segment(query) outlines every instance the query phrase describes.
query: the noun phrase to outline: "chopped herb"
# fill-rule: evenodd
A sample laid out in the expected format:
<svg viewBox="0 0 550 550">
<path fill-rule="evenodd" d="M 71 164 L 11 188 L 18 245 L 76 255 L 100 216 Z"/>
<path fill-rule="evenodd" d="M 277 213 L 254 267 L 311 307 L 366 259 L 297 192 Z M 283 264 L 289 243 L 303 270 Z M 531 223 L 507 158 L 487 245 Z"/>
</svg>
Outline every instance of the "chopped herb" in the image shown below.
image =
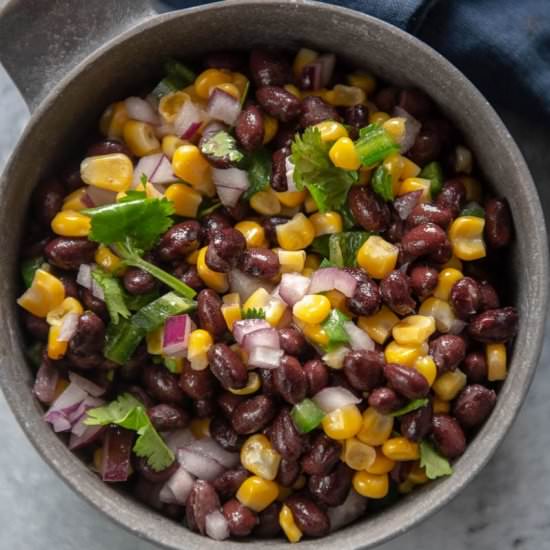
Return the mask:
<svg viewBox="0 0 550 550">
<path fill-rule="evenodd" d="M 256 193 L 265 190 L 269 187 L 270 183 L 272 164 L 270 153 L 265 149 L 259 149 L 245 158 L 240 166 L 248 172 L 249 186 L 244 195 L 244 199 L 248 200 Z"/>
<path fill-rule="evenodd" d="M 327 258 L 323 258 L 321 262 L 319 267 L 321 268 L 334 267 L 338 267 L 337 265 L 328 259 Z"/>
<path fill-rule="evenodd" d="M 206 216 L 210 214 L 221 207 L 222 205 L 220 201 L 216 199 L 203 199 L 200 205 L 198 210 L 197 217 L 199 220 Z"/>
<path fill-rule="evenodd" d="M 110 317 L 112 323 L 118 324 L 120 318 L 126 318 L 130 317 L 131 313 L 125 302 L 125 293 L 118 278 L 96 266 L 92 271 L 92 277 L 102 289 L 104 294 L 104 298 Z"/>
<path fill-rule="evenodd" d="M 38 368 L 41 365 L 43 356 L 44 346 L 41 342 L 35 342 L 29 346 L 25 346 L 24 352 L 26 356 L 34 367 Z"/>
<path fill-rule="evenodd" d="M 105 346 L 103 351 L 106 358 L 120 365 L 125 364 L 131 357 L 146 334 L 144 330 L 132 324 L 130 320 L 126 319 L 123 319 L 117 324 L 110 323 L 107 329 Z"/>
<path fill-rule="evenodd" d="M 159 294 L 158 290 L 154 290 L 148 293 L 139 295 L 132 295 L 126 292 L 124 294 L 124 300 L 126 305 L 129 310 L 134 312 L 139 310 L 143 307 L 147 305 L 158 298 Z"/>
<path fill-rule="evenodd" d="M 156 329 L 164 323 L 168 317 L 185 313 L 191 311 L 196 308 L 196 303 L 181 296 L 173 292 L 169 292 L 139 310 L 131 319 L 131 323 L 135 326 L 141 329 L 146 333 L 150 332 Z"/>
<path fill-rule="evenodd" d="M 21 273 L 24 283 L 27 288 L 30 288 L 36 271 L 40 269 L 45 260 L 41 255 L 39 257 L 28 259 L 22 262 L 21 267 Z"/>
<path fill-rule="evenodd" d="M 343 325 L 350 320 L 350 318 L 337 309 L 333 309 L 327 319 L 321 325 L 323 329 L 326 333 L 329 339 L 327 349 L 329 352 L 333 351 L 343 344 L 349 342 L 349 336 Z"/>
<path fill-rule="evenodd" d="M 163 363 L 166 368 L 171 372 L 175 374 L 177 374 L 181 373 L 181 360 L 175 359 L 177 358 L 168 357 L 164 357 Z"/>
<path fill-rule="evenodd" d="M 420 398 L 422 399 L 417 399 L 410 402 L 405 406 L 390 414 L 390 416 L 397 417 L 404 415 L 408 413 L 416 410 L 425 406 L 430 401 L 426 398 Z"/>
<path fill-rule="evenodd" d="M 349 189 L 358 179 L 358 171 L 348 171 L 335 167 L 329 157 L 330 144 L 322 141 L 320 131 L 313 127 L 308 127 L 302 135 L 297 134 L 291 146 L 292 154 L 292 162 L 294 166 L 294 180 L 298 189 L 307 188 L 312 196 L 318 208 L 321 213 L 331 210 L 338 210 L 345 205 Z"/>
<path fill-rule="evenodd" d="M 329 258 L 331 263 L 339 267 L 357 267 L 357 252 L 372 233 L 364 231 L 349 231 L 330 235 L 329 241 Z"/>
<path fill-rule="evenodd" d="M 338 210 L 342 217 L 344 231 L 348 231 L 358 224 L 357 223 L 347 203 Z"/>
<path fill-rule="evenodd" d="M 166 75 L 157 85 L 152 92 L 152 94 L 158 101 L 164 96 L 182 89 L 193 83 L 196 77 L 193 71 L 178 61 L 171 59 L 164 63 L 164 70 Z"/>
<path fill-rule="evenodd" d="M 311 245 L 311 251 L 320 255 L 325 258 L 329 258 L 330 254 L 329 243 L 330 235 L 322 235 L 315 238 Z"/>
<path fill-rule="evenodd" d="M 391 175 L 385 166 L 381 165 L 377 167 L 374 173 L 370 184 L 373 191 L 386 202 L 392 201 L 394 197 Z"/>
<path fill-rule="evenodd" d="M 324 411 L 319 408 L 311 399 L 305 399 L 294 406 L 290 413 L 292 419 L 297 429 L 302 433 L 307 433 L 318 427 L 325 415 Z"/>
<path fill-rule="evenodd" d="M 420 466 L 425 468 L 426 476 L 430 479 L 435 479 L 439 477 L 450 475 L 454 472 L 448 460 L 440 455 L 428 441 L 422 441 L 420 444 Z"/>
<path fill-rule="evenodd" d="M 436 197 L 442 189 L 443 181 L 443 173 L 442 168 L 440 163 L 436 161 L 432 161 L 425 166 L 420 172 L 419 177 L 424 178 L 430 180 L 430 191 L 432 197 Z"/>
<path fill-rule="evenodd" d="M 472 216 L 481 218 L 485 218 L 485 211 L 483 207 L 476 202 L 471 202 L 466 204 L 464 208 L 460 213 L 460 216 Z"/>
<path fill-rule="evenodd" d="M 362 164 L 366 167 L 373 167 L 379 162 L 384 160 L 388 156 L 393 153 L 399 151 L 399 145 L 395 143 L 386 130 L 381 126 L 377 124 L 371 124 L 366 127 L 359 130 L 359 138 L 355 144 L 356 150 Z"/>
<path fill-rule="evenodd" d="M 242 319 L 264 319 L 266 318 L 266 314 L 264 309 L 262 308 L 251 308 L 244 310 L 245 309 L 242 310 L 241 315 Z"/>
<path fill-rule="evenodd" d="M 129 430 L 137 432 L 138 436 L 133 448 L 137 456 L 146 458 L 148 464 L 156 471 L 162 471 L 171 465 L 175 459 L 174 454 L 154 428 L 146 412 L 144 405 L 130 394 L 126 393 L 121 395 L 114 401 L 104 406 L 88 410 L 85 424 L 89 426 L 99 425 L 103 426 L 115 424 Z"/>
<path fill-rule="evenodd" d="M 208 156 L 226 160 L 230 162 L 239 163 L 243 158 L 243 154 L 238 150 L 236 140 L 232 135 L 225 131 L 220 131 L 201 142 L 200 148 L 202 153 Z"/>
</svg>

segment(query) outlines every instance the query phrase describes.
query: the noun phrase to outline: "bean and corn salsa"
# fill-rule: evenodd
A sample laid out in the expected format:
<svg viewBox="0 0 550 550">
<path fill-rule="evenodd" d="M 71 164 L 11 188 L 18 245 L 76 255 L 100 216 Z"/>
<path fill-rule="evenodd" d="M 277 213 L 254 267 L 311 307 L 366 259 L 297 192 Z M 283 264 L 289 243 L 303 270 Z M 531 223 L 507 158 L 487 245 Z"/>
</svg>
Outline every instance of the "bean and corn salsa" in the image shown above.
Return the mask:
<svg viewBox="0 0 550 550">
<path fill-rule="evenodd" d="M 229 537 L 319 537 L 386 506 L 430 480 L 452 474 L 452 466 L 496 405 L 497 391 L 507 373 L 507 355 L 519 321 L 515 307 L 503 306 L 495 286 L 513 230 L 508 203 L 482 187 L 471 150 L 424 92 L 379 83 L 369 72 L 351 69 L 332 55 L 302 48 L 291 59 L 283 53 L 257 49 L 247 54 L 228 52 L 209 54 L 192 69 L 176 60 L 166 61 L 164 77 L 146 97 L 130 97 L 108 106 L 99 123 L 100 137 L 60 176 L 45 180 L 35 189 L 20 267 L 25 288 L 18 300 L 29 341 L 28 353 L 37 368 L 34 395 L 47 408 L 45 419 L 105 482 L 122 484 L 141 501 L 192 530 L 219 540 Z"/>
</svg>

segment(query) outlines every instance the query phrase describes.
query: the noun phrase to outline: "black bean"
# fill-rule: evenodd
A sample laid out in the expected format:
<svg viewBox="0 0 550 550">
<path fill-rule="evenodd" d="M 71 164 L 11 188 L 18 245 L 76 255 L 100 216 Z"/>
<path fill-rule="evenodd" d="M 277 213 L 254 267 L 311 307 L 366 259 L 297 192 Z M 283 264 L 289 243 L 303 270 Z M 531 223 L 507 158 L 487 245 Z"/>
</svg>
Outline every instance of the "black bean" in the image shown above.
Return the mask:
<svg viewBox="0 0 550 550">
<path fill-rule="evenodd" d="M 374 97 L 374 102 L 381 112 L 391 113 L 397 104 L 399 99 L 400 91 L 397 87 L 389 86 L 379 89 Z"/>
<path fill-rule="evenodd" d="M 441 207 L 450 209 L 454 217 L 457 217 L 464 204 L 466 199 L 466 193 L 462 178 L 455 178 L 446 182 L 445 182 L 441 191 L 438 195 L 436 200 L 436 204 Z"/>
<path fill-rule="evenodd" d="M 91 290 L 81 287 L 79 292 L 81 301 L 85 309 L 90 310 L 100 317 L 104 322 L 108 322 L 110 317 L 105 302 L 94 296 Z"/>
<path fill-rule="evenodd" d="M 407 253 L 414 257 L 419 257 L 436 253 L 449 244 L 445 231 L 438 225 L 429 222 L 418 225 L 407 231 L 403 237 L 402 242 L 403 250 Z"/>
<path fill-rule="evenodd" d="M 283 122 L 287 122 L 294 119 L 300 115 L 301 109 L 301 101 L 296 96 L 289 92 L 284 88 L 276 86 L 265 86 L 257 90 L 256 97 L 263 109 L 270 115 Z"/>
<path fill-rule="evenodd" d="M 439 277 L 438 271 L 434 268 L 426 265 L 417 265 L 411 269 L 409 277 L 410 286 L 413 292 L 417 295 L 419 299 L 423 299 L 430 295 L 437 286 Z"/>
<path fill-rule="evenodd" d="M 196 266 L 190 265 L 182 271 L 178 278 L 183 282 L 195 290 L 199 291 L 203 289 L 205 285 L 199 275 Z"/>
<path fill-rule="evenodd" d="M 461 369 L 467 377 L 468 381 L 472 383 L 479 383 L 487 380 L 487 366 L 484 353 L 475 351 L 467 354 L 462 364 Z"/>
<path fill-rule="evenodd" d="M 361 391 L 370 391 L 383 383 L 384 356 L 381 352 L 366 350 L 351 351 L 345 356 L 343 364 L 343 371 L 350 385 L 355 389 Z"/>
<path fill-rule="evenodd" d="M 516 308 L 512 307 L 507 307 L 503 308 L 488 310 L 473 317 L 470 322 L 468 328 L 468 332 L 471 337 L 480 342 L 487 343 L 506 342 L 513 338 L 517 332 L 518 328 L 518 314 Z"/>
<path fill-rule="evenodd" d="M 459 456 L 464 453 L 466 446 L 466 441 L 464 433 L 457 420 L 447 415 L 438 414 L 433 416 L 432 423 L 432 436 L 436 445 L 441 453 L 446 457 L 451 459 Z"/>
<path fill-rule="evenodd" d="M 264 139 L 264 125 L 263 116 L 260 108 L 255 105 L 249 105 L 242 111 L 237 120 L 235 128 L 235 134 L 239 142 L 244 149 L 249 152 L 261 147 Z"/>
<path fill-rule="evenodd" d="M 205 216 L 201 221 L 202 226 L 201 231 L 201 239 L 206 242 L 209 242 L 215 232 L 221 230 L 232 227 L 232 223 L 228 215 L 224 214 L 224 212 L 214 211 L 214 212 Z"/>
<path fill-rule="evenodd" d="M 439 133 L 431 128 L 421 129 L 413 145 L 407 153 L 408 157 L 421 166 L 423 166 L 437 159 L 441 152 L 442 148 Z"/>
<path fill-rule="evenodd" d="M 189 413 L 180 407 L 173 404 L 166 404 L 162 403 L 154 406 L 148 410 L 148 415 L 155 428 L 159 431 L 170 431 L 184 428 L 189 424 L 190 418 Z"/>
<path fill-rule="evenodd" d="M 300 127 L 305 128 L 315 125 L 323 121 L 328 120 L 341 121 L 341 118 L 336 109 L 317 96 L 307 96 L 302 103 L 302 113 L 300 119 Z"/>
<path fill-rule="evenodd" d="M 268 279 L 278 274 L 280 267 L 279 259 L 276 253 L 267 248 L 249 248 L 240 256 L 240 268 L 248 275 L 261 278 Z"/>
<path fill-rule="evenodd" d="M 391 214 L 387 205 L 383 202 L 366 186 L 353 186 L 348 195 L 348 205 L 354 217 L 361 226 L 368 231 L 377 232 L 382 232 L 387 230 L 391 221 Z"/>
<path fill-rule="evenodd" d="M 194 400 L 206 399 L 212 397 L 215 391 L 216 387 L 215 379 L 210 370 L 211 369 L 197 370 L 192 369 L 188 361 L 184 361 L 183 364 L 179 382 L 180 387 L 184 393 Z"/>
<path fill-rule="evenodd" d="M 447 229 L 453 218 L 453 212 L 451 209 L 431 203 L 421 203 L 415 206 L 406 220 L 407 227 L 411 228 L 424 223 L 432 223 L 438 225 L 444 229 Z"/>
<path fill-rule="evenodd" d="M 255 535 L 262 538 L 272 538 L 276 536 L 282 531 L 279 522 L 279 515 L 282 505 L 278 501 L 271 504 L 258 515 L 259 523 L 254 532 Z"/>
<path fill-rule="evenodd" d="M 480 305 L 479 309 L 481 313 L 488 310 L 497 309 L 500 307 L 500 301 L 497 293 L 494 287 L 487 281 L 481 281 L 479 284 L 480 301 Z"/>
<path fill-rule="evenodd" d="M 270 184 L 273 190 L 280 192 L 285 192 L 288 188 L 288 184 L 286 174 L 286 159 L 290 154 L 287 146 L 274 151 L 272 155 L 272 167 L 270 179 Z"/>
<path fill-rule="evenodd" d="M 204 535 L 205 533 L 205 521 L 208 514 L 220 508 L 220 503 L 219 498 L 214 488 L 208 481 L 200 480 L 196 480 L 186 502 L 186 520 L 188 528 L 194 531 L 198 531 Z"/>
<path fill-rule="evenodd" d="M 272 426 L 270 437 L 273 448 L 284 458 L 290 461 L 297 461 L 304 449 L 304 438 L 297 429 L 289 413 L 288 409 L 284 408 L 276 417 Z"/>
<path fill-rule="evenodd" d="M 28 333 L 35 339 L 42 342 L 47 342 L 48 338 L 49 329 L 49 325 L 44 318 L 37 317 L 23 310 L 22 314 L 23 322 Z"/>
<path fill-rule="evenodd" d="M 219 408 L 226 417 L 230 417 L 233 413 L 236 408 L 245 398 L 244 396 L 240 396 L 232 393 L 228 391 L 225 391 L 218 395 L 217 400 L 217 404 Z"/>
<path fill-rule="evenodd" d="M 206 398 L 193 401 L 193 416 L 200 418 L 210 418 L 214 416 L 216 412 L 216 405 L 214 401 L 210 398 Z"/>
<path fill-rule="evenodd" d="M 262 430 L 265 426 L 271 422 L 276 412 L 275 405 L 272 399 L 264 395 L 259 395 L 245 400 L 237 406 L 232 415 L 231 420 L 233 428 L 238 434 L 251 434 Z"/>
<path fill-rule="evenodd" d="M 102 352 L 105 342 L 105 324 L 94 312 L 86 311 L 80 316 L 75 334 L 71 338 L 68 348 L 68 357 L 73 364 L 79 368 L 95 368 L 100 364 L 103 358 Z"/>
<path fill-rule="evenodd" d="M 466 344 L 463 337 L 449 334 L 445 334 L 436 338 L 431 341 L 429 346 L 430 354 L 438 368 L 438 373 L 454 370 L 464 360 L 466 353 Z"/>
<path fill-rule="evenodd" d="M 123 281 L 125 289 L 131 294 L 138 295 L 146 294 L 152 291 L 156 288 L 156 279 L 147 272 L 139 268 L 129 267 L 124 274 Z"/>
<path fill-rule="evenodd" d="M 477 312 L 480 306 L 480 299 L 479 284 L 472 277 L 464 277 L 453 285 L 451 291 L 450 300 L 455 312 L 459 318 L 466 320 Z"/>
<path fill-rule="evenodd" d="M 329 383 L 329 376 L 328 369 L 321 359 L 317 358 L 306 362 L 302 367 L 306 377 L 307 387 L 307 395 L 311 397 L 330 384 Z"/>
<path fill-rule="evenodd" d="M 341 444 L 322 433 L 316 437 L 311 446 L 302 457 L 301 461 L 303 472 L 309 475 L 313 475 L 324 476 L 331 472 L 334 466 L 338 463 L 342 449 Z"/>
<path fill-rule="evenodd" d="M 258 522 L 258 517 L 254 512 L 235 499 L 231 499 L 223 505 L 223 513 L 227 521 L 230 533 L 232 536 L 241 537 L 249 535 L 257 524 Z"/>
<path fill-rule="evenodd" d="M 221 446 L 228 451 L 233 452 L 239 451 L 245 439 L 235 431 L 229 421 L 223 417 L 218 415 L 211 419 L 209 427 L 211 437 Z"/>
<path fill-rule="evenodd" d="M 200 244 L 200 234 L 201 228 L 199 223 L 195 220 L 189 220 L 175 225 L 166 232 L 161 239 L 158 246 L 158 252 L 161 259 L 165 261 L 172 261 L 185 258 L 189 254 L 199 248 Z"/>
<path fill-rule="evenodd" d="M 493 248 L 502 248 L 508 245 L 511 241 L 513 228 L 510 210 L 506 199 L 490 198 L 485 203 L 485 222 L 484 234 L 487 244 Z"/>
<path fill-rule="evenodd" d="M 278 245 L 276 230 L 276 226 L 290 222 L 290 218 L 282 216 L 271 216 L 262 220 L 262 225 L 264 229 L 266 237 L 267 237 L 271 245 L 276 246 Z"/>
<path fill-rule="evenodd" d="M 251 74 L 254 82 L 257 87 L 268 86 L 282 86 L 290 81 L 290 67 L 286 59 L 282 56 L 280 52 L 275 52 L 255 49 L 251 52 L 249 65 Z"/>
<path fill-rule="evenodd" d="M 366 282 L 359 283 L 356 287 L 352 297 L 347 300 L 347 305 L 350 311 L 356 315 L 369 316 L 377 312 L 380 308 L 382 300 L 380 294 L 379 287 L 374 281 L 370 279 Z"/>
<path fill-rule="evenodd" d="M 294 520 L 299 528 L 306 536 L 315 537 L 321 537 L 327 535 L 330 529 L 330 521 L 328 516 L 325 511 L 318 506 L 311 500 L 303 496 L 297 495 L 292 495 L 284 502 L 291 509 Z"/>
<path fill-rule="evenodd" d="M 51 222 L 55 216 L 62 208 L 64 195 L 65 194 L 63 186 L 59 180 L 53 178 L 48 180 L 41 182 L 34 191 L 32 197 L 32 204 L 34 219 L 49 228 Z"/>
<path fill-rule="evenodd" d="M 427 404 L 427 405 L 400 417 L 400 424 L 401 434 L 408 439 L 412 441 L 417 442 L 425 438 L 431 432 L 432 424 L 432 416 L 433 414 L 431 402 Z"/>
<path fill-rule="evenodd" d="M 396 392 L 407 398 L 412 400 L 424 397 L 429 393 L 429 386 L 427 380 L 418 371 L 402 365 L 390 363 L 384 366 L 384 374 L 390 385 Z"/>
<path fill-rule="evenodd" d="M 433 104 L 430 98 L 423 92 L 417 89 L 409 88 L 410 89 L 405 89 L 400 92 L 398 102 L 399 107 L 403 109 L 415 118 L 423 119 L 430 114 L 433 108 Z"/>
<path fill-rule="evenodd" d="M 160 471 L 154 470 L 149 464 L 146 458 L 135 457 L 134 465 L 137 471 L 147 480 L 154 483 L 164 483 L 177 471 L 178 467 L 177 461 L 175 461 L 168 467 Z"/>
<path fill-rule="evenodd" d="M 352 483 L 353 471 L 343 463 L 341 461 L 332 472 L 326 475 L 310 475 L 308 482 L 308 487 L 311 494 L 321 505 L 334 507 L 343 503 L 349 493 Z"/>
<path fill-rule="evenodd" d="M 116 139 L 108 138 L 101 141 L 95 143 L 88 147 L 86 154 L 88 157 L 92 156 L 96 156 L 114 154 L 123 154 L 129 157 L 133 157 L 131 152 L 125 143 Z"/>
<path fill-rule="evenodd" d="M 305 374 L 301 365 L 298 360 L 291 356 L 285 355 L 282 359 L 280 365 L 273 373 L 273 381 L 275 389 L 281 397 L 291 404 L 297 404 L 305 398 L 307 389 L 307 382 Z"/>
<path fill-rule="evenodd" d="M 405 399 L 396 393 L 392 388 L 386 387 L 380 387 L 374 389 L 369 395 L 368 400 L 368 404 L 382 414 L 389 414 L 403 407 L 406 403 Z"/>
<path fill-rule="evenodd" d="M 246 250 L 246 240 L 242 233 L 233 228 L 225 228 L 211 232 L 211 239 L 208 249 L 213 248 L 219 257 L 225 261 L 231 266 L 234 267 L 238 261 L 240 256 Z"/>
<path fill-rule="evenodd" d="M 68 270 L 78 270 L 81 264 L 92 263 L 94 260 L 95 252 L 97 248 L 98 244 L 83 238 L 74 238 L 58 237 L 48 242 L 44 249 L 45 256 L 48 262 L 56 267 Z"/>
<path fill-rule="evenodd" d="M 281 348 L 286 354 L 298 357 L 304 354 L 308 351 L 309 347 L 302 333 L 296 328 L 291 326 L 278 330 Z"/>
<path fill-rule="evenodd" d="M 249 476 L 249 472 L 242 467 L 238 467 L 234 469 L 227 470 L 213 480 L 212 484 L 222 500 L 226 500 L 233 497 L 241 485 Z"/>
<path fill-rule="evenodd" d="M 411 290 L 408 276 L 399 270 L 394 270 L 380 282 L 380 292 L 382 299 L 390 309 L 402 316 L 410 314 L 414 312 L 416 308 L 416 303 L 411 294 Z"/>
<path fill-rule="evenodd" d="M 465 387 L 459 395 L 456 400 L 453 407 L 453 414 L 457 420 L 464 429 L 469 429 L 474 428 L 482 424 L 490 414 L 495 406 L 497 397 L 495 391 L 478 384 L 473 384 Z"/>
<path fill-rule="evenodd" d="M 181 404 L 184 399 L 184 395 L 178 384 L 178 380 L 176 376 L 169 371 L 163 365 L 149 365 L 143 371 L 143 382 L 147 391 L 153 398 L 162 403 Z"/>
<path fill-rule="evenodd" d="M 239 356 L 230 348 L 226 344 L 220 343 L 216 343 L 208 350 L 208 357 L 211 371 L 225 389 L 236 389 L 243 388 L 246 384 L 248 380 L 248 374 L 247 370 Z"/>
<path fill-rule="evenodd" d="M 197 300 L 197 311 L 200 327 L 210 333 L 214 338 L 218 338 L 224 334 L 227 329 L 226 323 L 221 311 L 222 302 L 218 294 L 213 289 L 202 289 L 198 295 Z"/>
<path fill-rule="evenodd" d="M 364 127 L 368 125 L 369 110 L 365 105 L 359 104 L 349 107 L 347 107 L 344 112 L 344 122 L 349 126 L 351 126 L 353 131 L 349 134 L 353 138 L 357 138 L 359 129 Z"/>
</svg>

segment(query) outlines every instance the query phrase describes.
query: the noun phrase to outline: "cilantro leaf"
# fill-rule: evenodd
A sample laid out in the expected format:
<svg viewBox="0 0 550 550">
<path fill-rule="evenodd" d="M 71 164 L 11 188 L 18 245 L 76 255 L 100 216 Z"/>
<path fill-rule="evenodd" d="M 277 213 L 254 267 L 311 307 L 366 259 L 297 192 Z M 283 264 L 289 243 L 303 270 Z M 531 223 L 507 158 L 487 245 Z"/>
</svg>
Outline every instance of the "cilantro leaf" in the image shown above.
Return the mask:
<svg viewBox="0 0 550 550">
<path fill-rule="evenodd" d="M 347 203 L 339 209 L 339 213 L 341 214 L 343 223 L 344 230 L 348 231 L 358 224 L 357 223 Z"/>
<path fill-rule="evenodd" d="M 243 158 L 243 154 L 238 150 L 235 138 L 227 132 L 222 130 L 202 141 L 201 140 L 200 149 L 204 155 L 233 163 L 240 162 Z"/>
<path fill-rule="evenodd" d="M 430 479 L 436 479 L 436 478 L 452 474 L 453 470 L 448 460 L 440 455 L 428 441 L 422 441 L 420 444 L 420 466 L 424 468 L 427 476 Z"/>
<path fill-rule="evenodd" d="M 362 164 L 367 167 L 372 167 L 384 159 L 391 154 L 399 151 L 399 145 L 395 143 L 386 130 L 381 126 L 377 124 L 371 124 L 366 127 L 360 129 L 359 134 L 359 138 L 355 144 L 356 150 Z"/>
<path fill-rule="evenodd" d="M 88 410 L 85 424 L 89 426 L 99 425 L 103 426 L 111 424 L 117 424 L 122 426 L 126 421 L 135 408 L 142 405 L 138 400 L 129 393 L 126 393 L 121 395 L 114 401 L 106 405 Z"/>
<path fill-rule="evenodd" d="M 266 149 L 259 149 L 247 157 L 243 163 L 243 168 L 248 171 L 249 186 L 244 195 L 244 199 L 247 200 L 256 193 L 264 190 L 268 188 L 270 183 L 272 165 L 271 156 Z"/>
<path fill-rule="evenodd" d="M 322 235 L 314 239 L 311 245 L 311 251 L 320 255 L 325 258 L 328 258 L 330 254 L 329 243 L 330 235 Z"/>
<path fill-rule="evenodd" d="M 27 288 L 31 287 L 34 276 L 37 270 L 40 269 L 45 260 L 42 256 L 31 258 L 26 260 L 22 262 L 21 267 L 21 275 L 23 279 L 24 283 Z"/>
<path fill-rule="evenodd" d="M 139 436 L 134 444 L 133 451 L 140 457 L 146 458 L 149 465 L 154 471 L 161 471 L 167 468 L 174 462 L 175 458 L 174 454 L 161 437 L 153 426 L 150 422 L 138 430 Z"/>
<path fill-rule="evenodd" d="M 124 301 L 128 309 L 133 312 L 138 311 L 142 308 L 146 306 L 158 298 L 159 294 L 158 290 L 154 290 L 145 294 L 137 295 L 132 295 L 127 292 L 124 292 Z"/>
<path fill-rule="evenodd" d="M 429 179 L 431 183 L 430 188 L 431 196 L 436 197 L 442 189 L 443 181 L 444 178 L 442 168 L 440 162 L 434 161 L 427 164 L 420 172 L 419 177 Z"/>
<path fill-rule="evenodd" d="M 328 351 L 333 351 L 341 345 L 349 342 L 349 336 L 343 325 L 350 320 L 350 318 L 337 309 L 333 309 L 327 319 L 321 325 L 323 329 L 326 333 L 329 339 L 327 347 Z"/>
<path fill-rule="evenodd" d="M 338 267 L 357 267 L 357 252 L 372 233 L 364 231 L 350 231 L 330 235 L 329 242 L 329 257 L 331 262 Z"/>
<path fill-rule="evenodd" d="M 335 263 L 330 260 L 326 258 L 323 258 L 320 264 L 319 268 L 336 267 L 338 267 Z"/>
<path fill-rule="evenodd" d="M 200 205 L 198 210 L 197 217 L 199 220 L 206 216 L 206 215 L 210 214 L 222 206 L 221 202 L 218 200 L 207 199 L 203 199 Z"/>
<path fill-rule="evenodd" d="M 389 172 L 385 166 L 381 165 L 375 170 L 370 184 L 373 191 L 386 202 L 392 201 L 394 197 L 392 182 L 392 178 Z"/>
<path fill-rule="evenodd" d="M 262 308 L 251 308 L 244 310 L 243 308 L 242 313 L 242 319 L 264 319 L 266 318 L 266 314 L 264 309 Z"/>
<path fill-rule="evenodd" d="M 358 178 L 358 173 L 354 171 L 347 171 L 333 165 L 329 157 L 330 144 L 322 141 L 320 131 L 313 127 L 308 127 L 302 135 L 297 134 L 291 146 L 292 153 L 291 158 L 294 165 L 294 180 L 298 189 L 307 188 L 312 196 L 318 208 L 321 213 L 331 210 L 337 210 L 345 205 L 348 192 L 351 186 Z"/>
<path fill-rule="evenodd" d="M 472 201 L 465 205 L 464 209 L 460 212 L 460 216 L 472 216 L 481 218 L 485 218 L 485 211 L 483 207 L 479 203 Z"/>
<path fill-rule="evenodd" d="M 124 294 L 125 294 L 119 279 L 100 268 L 96 267 L 92 271 L 92 277 L 99 285 L 102 289 L 104 294 L 104 298 L 112 323 L 117 324 L 120 317 L 124 318 L 128 318 L 131 314 L 125 302 Z"/>
<path fill-rule="evenodd" d="M 427 398 L 422 398 L 411 401 L 406 405 L 390 414 L 390 416 L 397 417 L 404 415 L 408 413 L 416 410 L 425 406 L 429 401 Z"/>
</svg>

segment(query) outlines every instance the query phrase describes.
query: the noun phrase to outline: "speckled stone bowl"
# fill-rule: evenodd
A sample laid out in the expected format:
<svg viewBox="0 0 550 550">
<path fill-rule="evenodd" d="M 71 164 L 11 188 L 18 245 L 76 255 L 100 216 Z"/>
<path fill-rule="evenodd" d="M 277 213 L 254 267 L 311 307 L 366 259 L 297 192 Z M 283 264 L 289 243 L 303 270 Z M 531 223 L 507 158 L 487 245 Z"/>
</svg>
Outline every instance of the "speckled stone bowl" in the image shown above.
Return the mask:
<svg viewBox="0 0 550 550">
<path fill-rule="evenodd" d="M 147 0 L 86 2 L 75 0 L 51 3 L 38 0 L 12 0 L 0 14 L 0 58 L 14 79 L 34 113 L 0 182 L 0 303 L 3 326 L 0 335 L 0 383 L 15 416 L 44 459 L 76 491 L 111 518 L 139 536 L 176 550 L 243 549 L 245 542 L 214 542 L 154 513 L 102 481 L 74 456 L 42 420 L 42 410 L 31 394 L 33 374 L 26 362 L 16 310 L 18 246 L 29 195 L 41 177 L 54 171 L 82 136 L 91 130 L 104 106 L 159 75 L 160 59 L 169 55 L 193 57 L 213 49 L 248 48 L 258 44 L 294 48 L 304 45 L 334 53 L 393 82 L 403 85 L 415 85 L 426 91 L 464 133 L 487 180 L 511 205 L 517 236 L 511 254 L 509 295 L 520 310 L 520 324 L 508 375 L 494 411 L 464 455 L 455 463 L 455 474 L 419 489 L 386 511 L 364 519 L 325 538 L 301 542 L 301 548 L 352 550 L 371 547 L 403 532 L 433 513 L 456 495 L 484 466 L 510 427 L 528 389 L 541 347 L 547 300 L 548 267 L 546 234 L 541 206 L 529 171 L 514 141 L 490 105 L 457 69 L 419 40 L 379 20 L 333 6 L 305 1 L 235 1 L 156 16 Z M 288 548 L 286 541 L 262 541 L 271 548 Z"/>
</svg>

